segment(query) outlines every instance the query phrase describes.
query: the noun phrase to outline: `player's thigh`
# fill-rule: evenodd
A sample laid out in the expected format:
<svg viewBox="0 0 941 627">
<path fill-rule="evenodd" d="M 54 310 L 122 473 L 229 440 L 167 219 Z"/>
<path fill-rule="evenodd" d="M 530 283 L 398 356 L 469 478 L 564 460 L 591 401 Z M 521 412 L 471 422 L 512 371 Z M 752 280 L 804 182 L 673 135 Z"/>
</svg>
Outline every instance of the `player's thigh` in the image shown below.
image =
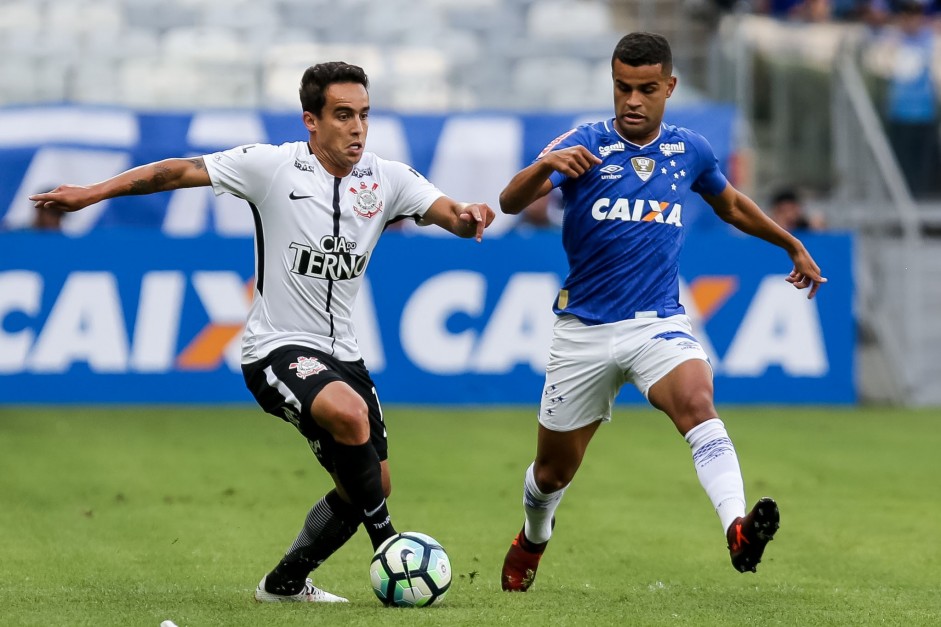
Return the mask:
<svg viewBox="0 0 941 627">
<path fill-rule="evenodd" d="M 362 400 L 366 405 L 369 427 L 369 440 L 373 445 L 381 461 L 385 461 L 388 457 L 388 446 L 386 426 L 384 422 L 383 414 L 375 384 L 362 360 L 355 362 L 339 362 L 338 367 L 344 381 Z"/>
<path fill-rule="evenodd" d="M 388 457 L 388 441 L 382 411 L 374 384 L 362 360 L 355 362 L 348 362 L 330 359 L 329 363 L 339 376 L 343 387 L 333 383 L 323 388 L 322 395 L 342 390 L 345 395 L 353 394 L 366 406 L 368 422 L 368 440 L 376 451 L 380 462 L 384 463 Z M 336 438 L 327 434 L 328 438 L 322 436 L 311 442 L 312 448 L 323 466 L 331 471 L 335 468 L 335 460 L 338 453 Z M 319 396 L 313 400 L 313 405 L 319 410 L 321 400 Z M 384 479 L 383 485 L 385 489 L 390 484 Z M 347 395 L 346 402 L 352 401 Z"/>
<path fill-rule="evenodd" d="M 330 433 L 337 442 L 349 445 L 354 445 L 362 443 L 369 439 L 369 426 L 367 405 L 361 395 L 344 380 L 336 380 L 328 383 L 316 394 L 311 403 L 310 412 L 316 423 Z"/>
<path fill-rule="evenodd" d="M 674 423 L 681 434 L 685 434 L 695 426 L 718 415 L 714 405 L 713 393 L 712 370 L 706 362 L 698 359 L 683 361 L 666 375 L 652 385 L 648 393 L 648 399 L 651 405 L 667 414 Z"/>
<path fill-rule="evenodd" d="M 247 386 L 263 410 L 292 424 L 303 434 L 308 437 L 322 430 L 313 419 L 310 412 L 311 403 L 318 393 L 329 383 L 342 380 L 342 375 L 334 368 L 328 366 L 326 357 L 313 349 L 294 345 L 277 348 L 260 361 L 241 366 Z"/>
<path fill-rule="evenodd" d="M 336 452 L 336 443 L 331 433 L 315 420 L 310 410 L 317 396 L 333 382 L 343 382 L 339 389 L 348 387 L 366 403 L 370 423 L 369 439 L 374 445 L 382 461 L 387 458 L 387 448 L 378 400 L 372 388 L 368 373 L 361 362 L 343 362 L 321 352 L 301 346 L 288 346 L 276 349 L 265 358 L 252 364 L 243 365 L 243 373 L 248 387 L 261 407 L 267 412 L 293 424 L 307 440 L 313 453 L 328 472 L 333 472 Z"/>
<path fill-rule="evenodd" d="M 682 392 L 692 395 L 700 395 L 707 391 L 711 399 L 712 385 L 712 368 L 707 354 L 697 338 L 693 334 L 689 319 L 684 314 L 668 318 L 650 321 L 634 331 L 630 342 L 636 347 L 626 359 L 627 376 L 651 403 L 650 393 L 652 388 L 671 374 L 682 364 L 692 361 L 697 363 L 683 369 L 690 377 L 676 376 L 678 385 L 657 386 L 672 393 Z M 662 403 L 664 394 L 658 394 L 657 399 Z"/>
<path fill-rule="evenodd" d="M 610 420 L 612 403 L 624 380 L 621 370 L 612 358 L 610 349 L 611 329 L 609 325 L 585 325 L 569 316 L 558 319 L 554 327 L 549 359 L 539 413 L 539 423 L 547 429 L 559 432 L 572 431 L 596 422 Z"/>
</svg>

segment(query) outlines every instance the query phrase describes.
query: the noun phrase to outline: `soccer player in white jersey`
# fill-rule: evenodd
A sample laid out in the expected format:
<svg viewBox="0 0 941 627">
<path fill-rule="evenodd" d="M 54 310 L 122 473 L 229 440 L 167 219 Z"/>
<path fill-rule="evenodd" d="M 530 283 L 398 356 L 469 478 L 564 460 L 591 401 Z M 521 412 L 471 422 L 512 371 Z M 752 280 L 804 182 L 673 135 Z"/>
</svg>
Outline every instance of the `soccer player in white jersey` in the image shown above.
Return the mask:
<svg viewBox="0 0 941 627">
<path fill-rule="evenodd" d="M 753 571 L 780 523 L 777 503 L 764 497 L 747 513 L 742 477 L 735 449 L 714 406 L 711 367 L 678 298 L 678 258 L 686 233 L 681 209 L 690 193 L 699 193 L 725 222 L 784 249 L 795 266 L 787 280 L 813 297 L 825 279 L 804 246 L 765 215 L 753 201 L 733 187 L 720 172 L 712 149 L 700 134 L 662 123 L 665 105 L 676 84 L 668 40 L 657 34 L 633 33 L 621 38 L 612 56 L 615 115 L 610 119 L 579 127 L 554 140 L 533 163 L 515 175 L 500 195 L 501 210 L 512 215 L 559 186 L 563 195 L 563 243 L 569 263 L 569 273 L 555 303 L 556 320 L 540 409 L 536 456 L 524 475 L 524 524 L 507 553 L 500 580 L 505 591 L 525 591 L 531 586 L 541 557 L 553 531 L 556 509 L 600 424 L 610 420 L 613 401 L 624 382 L 634 383 L 653 406 L 667 414 L 691 447 L 696 472 L 719 517 L 734 567 L 741 572 Z"/>
<path fill-rule="evenodd" d="M 263 409 L 295 425 L 333 480 L 336 486 L 314 505 L 294 543 L 276 567 L 261 580 L 254 594 L 257 601 L 347 601 L 313 586 L 308 576 L 364 524 L 374 547 L 395 533 L 385 500 L 390 492 L 386 434 L 377 394 L 353 335 L 351 312 L 364 272 L 379 237 L 387 225 L 405 218 L 440 227 L 460 237 L 481 239 L 495 214 L 485 203 L 457 203 L 408 166 L 365 152 L 370 107 L 367 76 L 362 69 L 339 61 L 314 65 L 303 74 L 299 93 L 309 140 L 276 145 L 248 145 L 192 159 L 169 159 L 144 165 L 88 187 L 65 185 L 30 197 L 38 207 L 74 211 L 111 197 L 210 185 L 217 195 L 227 192 L 247 200 L 255 217 L 256 271 L 254 297 L 242 341 L 242 367 L 246 383 Z"/>
</svg>

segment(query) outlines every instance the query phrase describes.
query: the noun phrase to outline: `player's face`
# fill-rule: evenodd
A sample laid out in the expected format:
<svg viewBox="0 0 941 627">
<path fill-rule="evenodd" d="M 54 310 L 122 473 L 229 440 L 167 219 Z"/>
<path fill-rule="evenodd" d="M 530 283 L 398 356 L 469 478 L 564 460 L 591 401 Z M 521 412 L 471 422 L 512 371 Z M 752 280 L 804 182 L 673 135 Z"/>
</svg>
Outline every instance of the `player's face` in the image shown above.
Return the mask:
<svg viewBox="0 0 941 627">
<path fill-rule="evenodd" d="M 325 95 L 325 104 L 320 116 L 315 116 L 309 112 L 304 112 L 304 120 L 311 135 L 311 148 L 328 171 L 336 176 L 345 176 L 361 158 L 364 151 L 368 129 L 369 99 L 367 90 L 360 83 L 335 83 L 328 86 Z"/>
<path fill-rule="evenodd" d="M 623 137 L 636 144 L 643 145 L 650 142 L 658 135 L 665 108 L 666 99 L 670 97 L 676 84 L 676 78 L 664 73 L 661 64 L 634 67 L 615 59 L 613 65 L 613 72 L 615 115 L 615 126 Z"/>
</svg>

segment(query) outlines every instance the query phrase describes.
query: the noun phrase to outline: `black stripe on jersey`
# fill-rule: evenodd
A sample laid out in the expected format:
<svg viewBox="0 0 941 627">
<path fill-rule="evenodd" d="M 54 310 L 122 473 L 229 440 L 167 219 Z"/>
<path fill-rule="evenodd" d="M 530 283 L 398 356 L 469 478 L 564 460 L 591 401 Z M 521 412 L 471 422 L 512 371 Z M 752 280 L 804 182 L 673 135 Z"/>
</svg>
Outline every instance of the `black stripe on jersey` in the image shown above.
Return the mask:
<svg viewBox="0 0 941 627">
<path fill-rule="evenodd" d="M 340 233 L 340 219 L 341 215 L 340 202 L 340 186 L 342 183 L 342 179 L 335 177 L 333 201 L 333 207 L 334 211 L 333 218 L 333 233 L 334 237 L 338 237 Z"/>
<path fill-rule="evenodd" d="M 340 209 L 340 186 L 342 182 L 341 178 L 335 177 L 334 183 L 333 206 L 333 233 L 334 237 L 339 237 L 341 212 Z M 330 317 L 330 335 L 333 340 L 331 347 L 331 354 L 333 353 L 336 339 L 335 335 L 334 316 L 330 311 L 334 281 L 331 278 L 328 282 L 328 287 L 325 310 Z"/>
<path fill-rule="evenodd" d="M 264 273 L 264 238 L 263 227 L 261 217 L 257 207 L 253 203 L 249 202 L 250 207 L 252 211 L 255 230 L 256 254 L 257 258 L 256 279 L 256 287 L 260 295 L 263 295 Z"/>
</svg>

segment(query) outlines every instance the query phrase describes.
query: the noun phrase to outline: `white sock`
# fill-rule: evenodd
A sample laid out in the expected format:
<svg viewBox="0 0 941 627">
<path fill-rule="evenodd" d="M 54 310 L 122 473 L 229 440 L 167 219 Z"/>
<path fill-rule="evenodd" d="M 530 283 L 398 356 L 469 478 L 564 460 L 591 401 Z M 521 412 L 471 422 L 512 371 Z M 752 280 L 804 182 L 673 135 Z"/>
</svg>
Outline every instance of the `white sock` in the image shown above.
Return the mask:
<svg viewBox="0 0 941 627">
<path fill-rule="evenodd" d="M 694 463 L 700 482 L 711 501 L 720 519 L 724 532 L 728 529 L 737 517 L 744 516 L 746 506 L 742 476 L 736 452 L 722 421 L 718 417 L 701 423 L 689 431 L 685 437 L 691 448 Z"/>
<path fill-rule="evenodd" d="M 523 502 L 525 514 L 524 532 L 527 540 L 535 545 L 548 541 L 552 534 L 552 518 L 561 500 L 566 487 L 546 495 L 540 491 L 536 484 L 533 471 L 535 464 L 531 464 L 525 473 Z"/>
</svg>

